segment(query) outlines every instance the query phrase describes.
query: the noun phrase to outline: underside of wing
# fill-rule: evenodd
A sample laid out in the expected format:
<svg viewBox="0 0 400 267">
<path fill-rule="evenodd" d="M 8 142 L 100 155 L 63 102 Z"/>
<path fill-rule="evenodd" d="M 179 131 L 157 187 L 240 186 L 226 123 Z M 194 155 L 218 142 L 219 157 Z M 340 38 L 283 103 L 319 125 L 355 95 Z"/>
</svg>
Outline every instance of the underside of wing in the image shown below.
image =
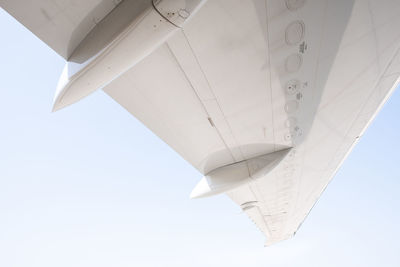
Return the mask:
<svg viewBox="0 0 400 267">
<path fill-rule="evenodd" d="M 28 2 L 0 0 L 2 6 L 62 56 L 69 59 L 60 81 L 55 100 L 55 109 L 66 106 L 101 88 L 169 145 L 204 176 L 192 193 L 192 197 L 203 197 L 225 192 L 248 215 L 266 236 L 268 245 L 293 236 L 345 158 L 397 84 L 400 73 L 400 30 L 394 25 L 400 25 L 400 2 L 396 0 L 222 0 L 94 1 L 49 1 L 37 0 Z"/>
<path fill-rule="evenodd" d="M 267 245 L 292 237 L 352 147 L 389 94 L 397 80 L 400 69 L 398 50 L 400 31 L 387 25 L 400 23 L 395 13 L 400 7 L 396 0 L 382 4 L 378 1 L 244 1 L 220 0 L 207 2 L 193 19 L 151 55 L 107 86 L 104 90 L 205 175 L 210 188 L 218 186 L 213 171 L 225 166 L 232 168 L 256 157 L 291 148 L 280 164 L 263 177 L 254 177 L 250 170 L 246 177 L 247 183 L 226 191 L 267 237 Z"/>
<path fill-rule="evenodd" d="M 91 47 L 90 55 L 83 56 L 86 60 L 98 52 L 114 39 L 127 25 L 131 20 L 145 9 L 151 5 L 151 0 L 87 0 L 83 1 L 67 0 L 50 1 L 48 0 L 33 0 L 29 1 L 17 0 L 0 0 L 0 5 L 9 13 L 61 56 L 67 59 L 74 61 L 73 54 L 79 46 L 85 45 L 85 38 L 93 39 L 92 35 L 96 35 L 95 39 Z M 74 60 L 81 61 L 82 55 Z"/>
</svg>

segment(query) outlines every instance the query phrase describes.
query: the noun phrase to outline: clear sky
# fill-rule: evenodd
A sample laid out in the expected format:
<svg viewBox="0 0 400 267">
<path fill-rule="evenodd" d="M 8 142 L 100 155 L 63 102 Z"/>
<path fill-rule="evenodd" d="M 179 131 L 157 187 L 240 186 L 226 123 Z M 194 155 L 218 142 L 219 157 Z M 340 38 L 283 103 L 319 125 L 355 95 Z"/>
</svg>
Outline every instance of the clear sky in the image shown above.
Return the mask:
<svg viewBox="0 0 400 267">
<path fill-rule="evenodd" d="M 294 238 L 267 248 L 263 247 L 264 237 L 241 210 L 226 195 L 207 199 L 189 200 L 189 193 L 202 176 L 162 141 L 104 93 L 99 91 L 75 105 L 51 114 L 52 100 L 58 79 L 65 61 L 5 12 L 0 9 L 0 31 L 2 35 L 0 47 L 0 266 L 59 267 L 147 266 L 162 267 L 214 266 L 345 267 L 349 266 L 375 267 L 400 267 L 400 118 L 400 90 L 396 91 L 377 117 L 348 158 Z"/>
</svg>

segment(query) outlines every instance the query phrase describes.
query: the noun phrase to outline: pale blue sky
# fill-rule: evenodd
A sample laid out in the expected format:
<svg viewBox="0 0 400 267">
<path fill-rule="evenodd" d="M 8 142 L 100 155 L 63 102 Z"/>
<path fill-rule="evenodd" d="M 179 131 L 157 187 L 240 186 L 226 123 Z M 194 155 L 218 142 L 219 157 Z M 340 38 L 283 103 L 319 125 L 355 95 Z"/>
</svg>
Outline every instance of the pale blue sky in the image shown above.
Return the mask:
<svg viewBox="0 0 400 267">
<path fill-rule="evenodd" d="M 188 196 L 201 175 L 170 148 L 104 93 L 99 91 L 75 105 L 55 113 L 51 113 L 52 99 L 58 79 L 65 61 L 6 13 L 0 9 L 1 54 L 0 71 L 0 266 L 33 266 L 37 267 L 92 266 L 98 267 L 109 266 L 259 266 L 300 267 L 375 266 L 400 267 L 400 157 L 400 91 L 396 91 L 348 158 L 294 238 L 264 249 L 264 237 L 232 201 L 224 196 L 191 201 Z"/>
</svg>

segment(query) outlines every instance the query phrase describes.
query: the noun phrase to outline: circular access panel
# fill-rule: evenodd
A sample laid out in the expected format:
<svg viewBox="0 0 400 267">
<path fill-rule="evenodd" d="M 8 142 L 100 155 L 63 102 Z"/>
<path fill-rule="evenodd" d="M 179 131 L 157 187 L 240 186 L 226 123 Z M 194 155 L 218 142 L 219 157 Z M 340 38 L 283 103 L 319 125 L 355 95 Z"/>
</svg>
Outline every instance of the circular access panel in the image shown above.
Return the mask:
<svg viewBox="0 0 400 267">
<path fill-rule="evenodd" d="M 292 54 L 286 58 L 285 64 L 285 68 L 287 72 L 291 73 L 295 72 L 299 70 L 302 64 L 303 59 L 302 58 L 301 54 Z"/>
<path fill-rule="evenodd" d="M 296 94 L 299 90 L 300 86 L 300 81 L 294 79 L 287 82 L 286 87 L 286 92 L 288 95 L 292 95 Z"/>
<path fill-rule="evenodd" d="M 293 128 L 295 127 L 297 123 L 297 119 L 294 117 L 289 117 L 285 122 L 285 126 L 288 128 Z"/>
<path fill-rule="evenodd" d="M 307 0 L 286 0 L 286 4 L 287 8 L 291 11 L 294 11 L 304 6 L 306 1 Z"/>
<path fill-rule="evenodd" d="M 305 32 L 305 24 L 301 21 L 294 21 L 288 25 L 285 32 L 285 40 L 288 45 L 295 45 L 299 43 L 303 40 Z"/>
</svg>

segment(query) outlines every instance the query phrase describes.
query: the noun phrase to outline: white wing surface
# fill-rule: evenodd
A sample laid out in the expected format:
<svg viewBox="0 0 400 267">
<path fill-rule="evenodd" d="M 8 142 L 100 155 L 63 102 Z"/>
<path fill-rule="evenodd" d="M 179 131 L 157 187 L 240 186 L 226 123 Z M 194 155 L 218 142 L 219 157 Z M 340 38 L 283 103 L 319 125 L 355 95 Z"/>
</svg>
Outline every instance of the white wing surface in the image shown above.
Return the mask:
<svg viewBox="0 0 400 267">
<path fill-rule="evenodd" d="M 92 48 L 96 53 L 115 38 L 117 34 L 121 32 L 134 17 L 151 5 L 151 0 L 130 0 L 126 1 L 118 0 L 86 0 L 82 1 L 72 0 L 59 0 L 55 1 L 47 0 L 0 0 L 0 5 L 20 22 L 61 56 L 70 60 L 74 52 L 86 37 L 90 38 L 93 33 L 101 32 L 101 38 L 93 40 L 96 44 L 92 44 Z M 115 21 L 110 28 L 110 21 Z"/>
<path fill-rule="evenodd" d="M 166 8 L 171 3 L 202 2 L 197 0 L 167 0 L 153 2 L 157 12 L 147 18 L 153 25 L 136 29 L 143 37 L 158 31 L 154 38 L 163 41 L 145 56 L 136 56 L 120 47 L 118 56 L 122 59 L 125 53 L 135 59 L 135 64 L 125 63 L 120 75 L 111 74 L 109 62 L 116 64 L 110 59 L 103 61 L 98 76 L 114 77 L 107 84 L 99 78 L 97 82 L 104 85 L 104 91 L 142 122 L 205 176 L 192 193 L 193 198 L 225 192 L 254 222 L 267 238 L 268 245 L 293 236 L 345 158 L 397 84 L 400 73 L 400 15 L 400 1 L 393 0 L 209 0 L 185 23 L 180 22 L 190 16 L 186 9 L 178 9 L 177 15 Z M 82 32 L 72 51 L 68 46 L 76 25 L 52 35 L 53 20 L 46 20 L 38 26 L 30 20 L 30 16 L 15 8 L 14 1 L 0 0 L 3 6 L 62 56 L 69 58 L 74 49 L 87 40 L 84 46 L 89 47 L 92 41 L 114 36 L 125 23 L 119 22 L 117 27 L 99 34 L 92 33 L 96 27 L 104 29 L 116 23 L 107 23 L 122 5 L 132 1 L 113 2 L 114 6 L 99 1 L 103 11 L 101 22 Z M 83 62 L 106 46 L 105 41 L 90 53 L 83 49 L 74 58 Z M 95 0 L 84 4 L 86 18 L 98 4 Z M 161 24 L 171 22 L 177 28 L 161 31 Z M 60 1 L 74 14 L 72 1 Z M 143 7 L 131 6 L 131 10 L 149 9 L 144 0 Z M 51 5 L 46 1 L 36 0 L 34 5 Z M 63 18 L 69 12 L 60 12 L 53 18 Z M 90 84 L 90 80 L 80 80 L 82 84 Z M 126 37 L 124 45 L 130 44 Z"/>
<path fill-rule="evenodd" d="M 291 1 L 270 0 L 266 1 L 215 0 L 207 2 L 193 19 L 150 56 L 104 88 L 106 92 L 172 147 L 203 174 L 223 166 L 290 147 L 294 147 L 284 161 L 265 177 L 253 180 L 227 194 L 239 205 L 267 237 L 267 245 L 293 236 L 333 176 L 343 160 L 394 87 L 400 71 L 400 59 L 398 54 L 400 31 L 395 25 L 400 25 L 400 3 L 396 1 L 322 1 L 318 0 Z"/>
</svg>

